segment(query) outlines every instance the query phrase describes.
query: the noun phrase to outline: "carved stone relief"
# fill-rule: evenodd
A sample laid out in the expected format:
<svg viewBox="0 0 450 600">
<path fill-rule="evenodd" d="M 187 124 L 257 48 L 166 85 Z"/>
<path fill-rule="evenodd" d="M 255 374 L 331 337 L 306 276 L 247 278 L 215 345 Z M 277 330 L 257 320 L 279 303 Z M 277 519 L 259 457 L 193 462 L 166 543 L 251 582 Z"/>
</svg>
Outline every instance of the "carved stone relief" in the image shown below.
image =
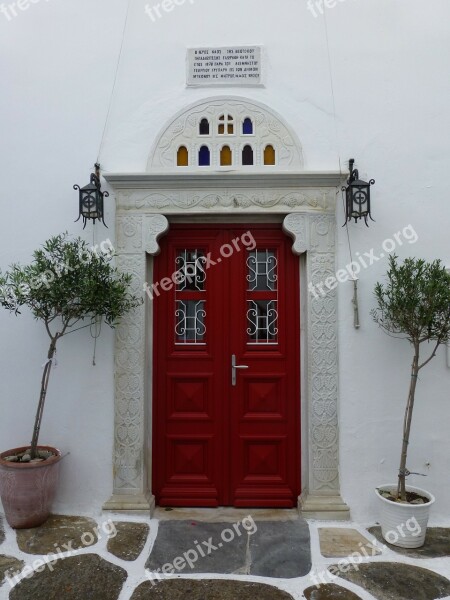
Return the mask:
<svg viewBox="0 0 450 600">
<path fill-rule="evenodd" d="M 200 146 L 207 145 L 211 152 L 211 167 L 216 167 L 220 164 L 219 153 L 224 144 L 229 145 L 234 156 L 238 156 L 245 144 L 250 144 L 254 151 L 254 166 L 263 165 L 263 149 L 270 143 L 276 150 L 276 166 L 283 168 L 302 168 L 303 164 L 301 145 L 294 133 L 275 112 L 257 102 L 242 98 L 225 96 L 205 99 L 177 115 L 159 136 L 149 158 L 147 170 L 176 167 L 177 150 L 182 145 L 188 149 L 190 158 L 189 165 L 195 167 L 197 154 Z M 229 115 L 233 117 L 234 128 L 232 135 L 218 134 L 218 120 L 221 115 Z M 246 117 L 252 118 L 254 131 L 252 135 L 242 135 L 242 123 Z M 211 125 L 209 135 L 199 135 L 199 122 L 206 117 Z M 239 168 L 240 160 L 233 160 L 233 168 Z"/>
</svg>

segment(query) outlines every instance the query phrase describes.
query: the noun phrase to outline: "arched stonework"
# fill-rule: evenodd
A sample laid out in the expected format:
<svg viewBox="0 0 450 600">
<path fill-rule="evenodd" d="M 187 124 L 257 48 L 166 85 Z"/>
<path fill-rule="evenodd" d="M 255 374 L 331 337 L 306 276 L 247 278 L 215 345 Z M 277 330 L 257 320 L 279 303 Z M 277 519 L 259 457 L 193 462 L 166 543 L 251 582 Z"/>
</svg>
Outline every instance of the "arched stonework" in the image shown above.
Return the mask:
<svg viewBox="0 0 450 600">
<path fill-rule="evenodd" d="M 152 349 L 152 303 L 143 290 L 152 284 L 153 256 L 159 252 L 158 239 L 169 227 L 171 219 L 188 223 L 200 219 L 204 222 L 282 222 L 284 231 L 293 238 L 293 252 L 302 256 L 304 280 L 300 290 L 306 336 L 302 350 L 302 378 L 304 385 L 302 404 L 304 462 L 302 476 L 303 487 L 298 506 L 305 516 L 319 518 L 349 518 L 349 509 L 340 497 L 339 463 L 337 316 L 337 293 L 335 289 L 323 294 L 310 292 L 308 284 L 321 283 L 335 274 L 335 249 L 336 193 L 344 177 L 338 172 L 306 172 L 301 170 L 301 149 L 288 129 L 278 118 L 269 125 L 267 119 L 274 118 L 271 112 L 250 101 L 220 98 L 201 102 L 173 119 L 158 140 L 152 155 L 148 173 L 110 174 L 104 176 L 114 189 L 116 198 L 117 266 L 133 275 L 133 291 L 142 293 L 147 302 L 123 319 L 116 335 L 114 484 L 113 497 L 103 506 L 107 510 L 153 510 L 155 502 L 151 489 Z M 284 156 L 291 168 L 264 167 L 221 170 L 207 169 L 201 173 L 197 167 L 175 169 L 177 144 L 187 144 L 182 132 L 205 116 L 209 118 L 229 109 L 231 115 L 254 118 L 248 106 L 256 106 L 263 123 L 277 131 L 287 150 Z M 240 105 L 240 113 L 230 111 Z M 208 113 L 206 108 L 212 104 L 212 112 Z M 167 164 L 170 156 L 175 163 Z M 216 125 L 210 120 L 210 128 Z"/>
<path fill-rule="evenodd" d="M 250 169 L 256 167 L 264 167 L 264 150 L 268 144 L 274 147 L 276 155 L 276 167 L 295 170 L 303 168 L 302 150 L 296 135 L 284 121 L 273 111 L 256 102 L 242 98 L 225 96 L 206 99 L 178 113 L 159 135 L 148 161 L 147 171 L 177 167 L 177 152 L 182 145 L 188 149 L 190 169 L 198 168 L 200 170 L 220 168 L 220 151 L 223 145 L 230 146 L 234 158 L 232 168 L 241 169 Z M 218 134 L 219 118 L 223 115 L 231 115 L 233 119 L 234 134 Z M 197 155 L 202 145 L 208 146 L 211 152 L 211 167 L 198 167 Z M 245 145 L 251 145 L 254 152 L 254 167 L 243 166 L 241 161 L 242 151 Z M 253 133 L 248 135 L 242 133 L 243 122 L 247 118 L 251 118 L 253 123 Z M 209 135 L 199 135 L 200 123 L 206 117 L 209 122 Z M 274 166 L 267 167 L 273 170 Z"/>
</svg>

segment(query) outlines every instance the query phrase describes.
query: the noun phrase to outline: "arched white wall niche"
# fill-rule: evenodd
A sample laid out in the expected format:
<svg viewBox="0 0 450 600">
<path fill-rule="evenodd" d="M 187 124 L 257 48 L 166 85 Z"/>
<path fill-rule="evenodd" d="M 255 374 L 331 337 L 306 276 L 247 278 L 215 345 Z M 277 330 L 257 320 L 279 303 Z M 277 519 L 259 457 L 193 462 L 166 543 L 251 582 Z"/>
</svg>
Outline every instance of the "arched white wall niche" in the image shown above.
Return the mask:
<svg viewBox="0 0 450 600">
<path fill-rule="evenodd" d="M 336 189 L 343 182 L 340 172 L 306 172 L 298 168 L 301 152 L 297 141 L 291 155 L 296 168 L 258 168 L 227 171 L 207 170 L 199 174 L 198 167 L 179 169 L 152 165 L 155 157 L 160 161 L 168 140 L 163 133 L 152 155 L 148 173 L 109 173 L 105 177 L 114 190 L 116 198 L 116 244 L 118 268 L 133 274 L 133 291 L 144 295 L 145 303 L 123 319 L 116 333 L 115 386 L 114 486 L 112 498 L 103 506 L 105 510 L 153 510 L 155 503 L 151 488 L 152 410 L 152 303 L 143 292 L 144 284 L 152 285 L 153 256 L 159 252 L 158 238 L 166 232 L 172 219 L 188 223 L 197 219 L 217 223 L 236 220 L 252 223 L 274 220 L 282 222 L 285 232 L 293 238 L 293 252 L 302 256 L 305 282 L 319 283 L 335 273 L 335 221 Z M 309 294 L 305 284 L 300 291 L 306 340 L 302 348 L 303 363 L 302 367 L 303 391 L 301 411 L 303 421 L 302 460 L 302 491 L 298 507 L 304 515 L 317 518 L 349 518 L 349 509 L 340 497 L 339 472 L 337 314 L 337 295 L 334 289 L 325 296 Z M 186 121 L 194 114 L 204 115 L 206 103 L 201 102 L 196 113 L 191 106 L 186 111 Z M 223 102 L 228 108 L 235 99 L 219 100 L 213 111 Z M 285 125 L 273 120 L 272 127 L 279 132 Z M 169 131 L 181 116 L 177 116 L 164 131 Z M 254 103 L 249 102 L 243 114 L 247 115 Z"/>
<path fill-rule="evenodd" d="M 277 113 L 260 103 L 240 97 L 221 96 L 202 100 L 179 112 L 163 129 L 159 135 L 149 157 L 147 171 L 166 169 L 197 169 L 201 171 L 219 169 L 234 169 L 238 170 L 261 167 L 288 169 L 303 169 L 303 161 L 301 145 L 295 133 Z M 208 147 L 210 154 L 210 165 L 199 166 L 198 154 L 202 147 Z M 188 155 L 188 166 L 177 167 L 177 152 L 182 147 L 186 148 Z M 253 153 L 253 165 L 243 165 L 242 154 L 245 146 L 251 146 Z M 232 153 L 231 164 L 221 165 L 221 149 L 227 145 Z M 274 151 L 274 164 L 265 165 L 265 151 L 270 145 Z"/>
</svg>

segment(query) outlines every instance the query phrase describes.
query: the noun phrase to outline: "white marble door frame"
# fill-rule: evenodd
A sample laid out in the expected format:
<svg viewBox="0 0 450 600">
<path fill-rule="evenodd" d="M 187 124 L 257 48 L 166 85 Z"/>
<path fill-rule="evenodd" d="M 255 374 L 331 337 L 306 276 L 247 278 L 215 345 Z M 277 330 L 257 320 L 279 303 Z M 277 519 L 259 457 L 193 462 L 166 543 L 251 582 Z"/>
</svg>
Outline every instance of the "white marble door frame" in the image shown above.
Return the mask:
<svg viewBox="0 0 450 600">
<path fill-rule="evenodd" d="M 174 170 L 157 173 L 125 174 L 109 174 L 105 176 L 116 195 L 116 247 L 118 268 L 133 275 L 133 291 L 142 295 L 144 283 L 152 284 L 152 256 L 159 252 L 158 239 L 169 229 L 171 220 L 218 222 L 234 220 L 251 223 L 274 220 L 283 223 L 284 232 L 293 238 L 293 250 L 303 265 L 301 293 L 304 339 L 303 347 L 301 412 L 303 423 L 302 453 L 307 455 L 302 462 L 302 492 L 299 498 L 299 509 L 307 516 L 319 518 L 349 518 L 349 509 L 340 496 L 339 469 L 337 302 L 337 290 L 331 290 L 325 295 L 308 293 L 308 283 L 319 284 L 335 274 L 335 223 L 336 193 L 343 180 L 339 172 L 234 172 L 184 173 Z M 115 366 L 114 485 L 112 497 L 104 505 L 104 510 L 153 511 L 155 502 L 151 487 L 152 441 L 152 309 L 151 302 L 145 294 L 145 303 L 123 319 L 116 332 Z"/>
</svg>

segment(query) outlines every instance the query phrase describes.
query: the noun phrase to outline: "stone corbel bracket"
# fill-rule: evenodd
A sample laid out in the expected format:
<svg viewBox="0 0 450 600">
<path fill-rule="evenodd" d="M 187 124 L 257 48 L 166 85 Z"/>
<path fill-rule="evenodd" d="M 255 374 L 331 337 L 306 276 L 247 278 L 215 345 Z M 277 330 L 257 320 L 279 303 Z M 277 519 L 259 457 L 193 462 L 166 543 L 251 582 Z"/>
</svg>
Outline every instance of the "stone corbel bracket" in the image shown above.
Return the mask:
<svg viewBox="0 0 450 600">
<path fill-rule="evenodd" d="M 169 228 L 169 221 L 163 214 L 151 214 L 145 216 L 145 227 L 144 231 L 146 232 L 145 248 L 146 254 L 157 256 L 160 251 L 159 243 L 158 242 L 159 238 L 167 232 Z"/>
<path fill-rule="evenodd" d="M 292 248 L 293 254 L 300 255 L 304 253 L 309 249 L 310 235 L 307 218 L 304 215 L 292 213 L 286 216 L 283 222 L 283 229 L 287 235 L 293 238 L 294 242 Z"/>
</svg>

